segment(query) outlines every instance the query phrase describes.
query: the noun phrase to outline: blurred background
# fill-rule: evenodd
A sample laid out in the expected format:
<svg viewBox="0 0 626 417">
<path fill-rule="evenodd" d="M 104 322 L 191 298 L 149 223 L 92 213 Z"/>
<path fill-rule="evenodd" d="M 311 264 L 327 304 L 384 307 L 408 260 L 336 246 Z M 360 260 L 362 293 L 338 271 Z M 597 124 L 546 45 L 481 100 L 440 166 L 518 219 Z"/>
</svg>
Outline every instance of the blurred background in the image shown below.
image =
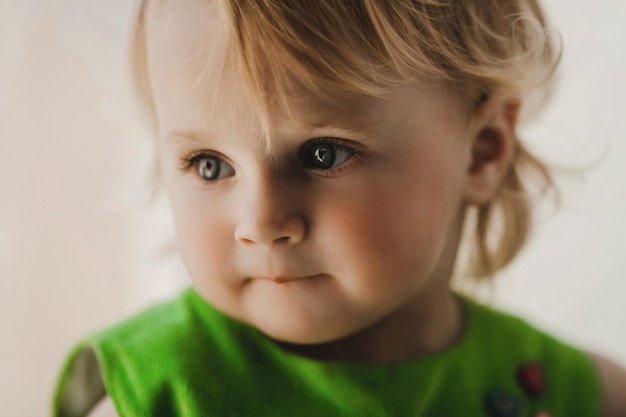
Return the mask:
<svg viewBox="0 0 626 417">
<path fill-rule="evenodd" d="M 159 198 L 150 204 L 151 158 L 150 138 L 132 94 L 127 61 L 127 44 L 136 2 L 125 0 L 0 0 L 0 409 L 5 416 L 47 416 L 55 379 L 66 353 L 79 338 L 174 293 L 186 284 L 185 272 L 169 246 L 173 234 L 165 203 Z M 626 141 L 626 0 L 544 0 L 548 15 L 563 37 L 564 53 L 557 95 L 543 114 L 521 131 L 529 146 L 550 162 L 575 168 L 562 176 L 563 202 L 559 211 L 542 210 L 532 241 L 512 266 L 499 275 L 493 289 L 494 303 L 583 348 L 599 351 L 626 365 Z"/>
</svg>

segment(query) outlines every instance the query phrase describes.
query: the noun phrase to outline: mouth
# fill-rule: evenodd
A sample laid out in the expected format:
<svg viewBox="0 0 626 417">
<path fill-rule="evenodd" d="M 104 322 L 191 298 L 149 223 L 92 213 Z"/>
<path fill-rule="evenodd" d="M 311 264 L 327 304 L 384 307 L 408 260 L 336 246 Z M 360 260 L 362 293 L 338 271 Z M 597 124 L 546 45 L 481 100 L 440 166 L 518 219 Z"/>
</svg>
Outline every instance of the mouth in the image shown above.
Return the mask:
<svg viewBox="0 0 626 417">
<path fill-rule="evenodd" d="M 269 281 L 276 284 L 283 284 L 300 281 L 313 279 L 318 278 L 323 276 L 325 274 L 314 274 L 316 275 L 300 276 L 266 276 L 256 277 L 260 280 Z"/>
</svg>

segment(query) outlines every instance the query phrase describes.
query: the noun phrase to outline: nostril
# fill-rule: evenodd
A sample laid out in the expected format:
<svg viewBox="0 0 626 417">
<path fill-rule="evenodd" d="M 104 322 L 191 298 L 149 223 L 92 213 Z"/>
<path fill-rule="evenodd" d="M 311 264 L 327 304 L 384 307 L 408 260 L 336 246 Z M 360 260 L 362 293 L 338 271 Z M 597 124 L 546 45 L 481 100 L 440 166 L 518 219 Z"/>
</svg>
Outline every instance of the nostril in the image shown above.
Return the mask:
<svg viewBox="0 0 626 417">
<path fill-rule="evenodd" d="M 253 218 L 251 214 L 249 218 L 243 218 L 235 228 L 234 232 L 234 236 L 237 241 L 248 246 L 256 244 L 268 246 L 273 245 L 284 245 L 297 244 L 303 240 L 306 233 L 306 225 L 303 218 L 295 215 L 282 221 L 278 222 L 268 216 L 264 217 L 257 215 Z"/>
</svg>

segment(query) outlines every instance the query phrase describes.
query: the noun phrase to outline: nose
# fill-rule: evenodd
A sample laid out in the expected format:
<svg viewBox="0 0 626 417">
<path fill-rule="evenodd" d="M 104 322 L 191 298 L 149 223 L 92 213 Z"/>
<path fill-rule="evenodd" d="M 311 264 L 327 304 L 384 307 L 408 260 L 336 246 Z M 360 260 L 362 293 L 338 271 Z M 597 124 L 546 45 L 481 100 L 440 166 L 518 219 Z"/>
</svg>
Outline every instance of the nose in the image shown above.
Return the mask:
<svg viewBox="0 0 626 417">
<path fill-rule="evenodd" d="M 241 191 L 245 195 L 238 209 L 239 213 L 238 220 L 235 230 L 235 238 L 238 242 L 248 245 L 261 245 L 265 246 L 284 245 L 295 245 L 299 243 L 305 238 L 307 231 L 307 224 L 302 210 L 303 206 L 298 187 L 288 184 L 288 180 L 274 177 L 265 177 Z"/>
</svg>

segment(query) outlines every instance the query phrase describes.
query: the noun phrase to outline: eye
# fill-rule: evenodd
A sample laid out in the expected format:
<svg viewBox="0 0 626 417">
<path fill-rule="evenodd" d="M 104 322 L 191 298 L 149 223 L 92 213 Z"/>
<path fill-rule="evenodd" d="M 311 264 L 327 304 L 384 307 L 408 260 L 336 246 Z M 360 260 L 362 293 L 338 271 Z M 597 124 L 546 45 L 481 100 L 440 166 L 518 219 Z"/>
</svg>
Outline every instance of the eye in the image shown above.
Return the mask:
<svg viewBox="0 0 626 417">
<path fill-rule="evenodd" d="M 201 154 L 193 157 L 189 160 L 189 164 L 195 167 L 200 178 L 206 181 L 213 181 L 234 175 L 235 173 L 234 168 L 222 158 L 215 155 Z"/>
<path fill-rule="evenodd" d="M 351 147 L 336 143 L 328 139 L 317 139 L 306 144 L 303 150 L 303 158 L 305 167 L 315 169 L 324 170 L 328 170 L 339 167 L 344 164 L 356 154 L 357 150 Z"/>
</svg>

